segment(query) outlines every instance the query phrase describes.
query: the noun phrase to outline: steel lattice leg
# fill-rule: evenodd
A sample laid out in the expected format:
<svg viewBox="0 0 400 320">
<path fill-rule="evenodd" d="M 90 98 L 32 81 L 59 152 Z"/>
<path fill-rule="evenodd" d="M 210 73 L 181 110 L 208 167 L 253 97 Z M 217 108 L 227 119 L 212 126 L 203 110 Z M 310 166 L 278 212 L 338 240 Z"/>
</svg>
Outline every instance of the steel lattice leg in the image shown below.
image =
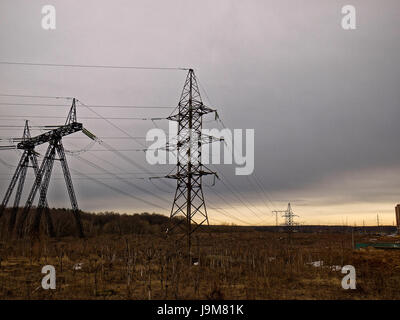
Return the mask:
<svg viewBox="0 0 400 320">
<path fill-rule="evenodd" d="M 0 218 L 1 218 L 7 205 L 11 195 L 20 175 L 21 171 L 23 167 L 23 164 L 27 155 L 27 151 L 24 151 L 23 155 L 22 155 L 14 174 L 4 197 L 0 207 Z"/>
<path fill-rule="evenodd" d="M 61 142 L 57 144 L 57 150 L 60 160 L 67 188 L 71 203 L 79 237 L 83 238 L 84 236 L 83 228 L 81 220 L 80 213 L 75 194 L 70 173 L 66 159 L 64 149 L 62 144 Z"/>
<path fill-rule="evenodd" d="M 53 223 L 48 205 L 47 198 L 45 201 L 45 214 L 47 226 L 47 231 L 49 236 L 51 237 L 55 237 L 55 235 Z M 35 175 L 37 176 L 39 169 L 37 158 L 36 154 L 32 153 L 30 158 L 34 169 Z"/>
<path fill-rule="evenodd" d="M 50 144 L 47 150 L 42 163 L 36 177 L 35 181 L 29 194 L 28 198 L 17 225 L 17 234 L 20 239 L 23 235 L 25 221 L 32 205 L 35 197 L 41 185 L 43 175 L 48 165 L 48 162 L 51 157 L 54 159 L 55 148 L 53 144 Z"/>
<path fill-rule="evenodd" d="M 20 174 L 19 181 L 15 198 L 13 207 L 11 211 L 9 222 L 9 231 L 11 234 L 14 228 L 17 214 L 18 213 L 19 205 L 22 193 L 25 180 L 28 167 L 29 163 L 29 153 L 27 153 L 23 162 Z"/>
<path fill-rule="evenodd" d="M 51 152 L 48 161 L 47 159 L 46 169 L 40 190 L 40 194 L 38 206 L 34 218 L 32 227 L 31 232 L 32 235 L 37 236 L 39 235 L 40 227 L 41 216 L 44 209 L 47 207 L 46 198 L 52 171 L 54 163 L 55 151 L 55 146 L 53 146 L 52 152 Z"/>
</svg>

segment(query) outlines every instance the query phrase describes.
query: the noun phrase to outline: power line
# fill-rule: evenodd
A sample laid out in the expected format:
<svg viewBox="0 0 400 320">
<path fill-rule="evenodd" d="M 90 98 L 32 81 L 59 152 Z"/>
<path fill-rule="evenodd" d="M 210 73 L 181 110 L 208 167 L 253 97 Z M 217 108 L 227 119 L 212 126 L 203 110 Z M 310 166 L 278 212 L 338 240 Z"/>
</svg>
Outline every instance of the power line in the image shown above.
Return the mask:
<svg viewBox="0 0 400 320">
<path fill-rule="evenodd" d="M 259 185 L 263 192 L 265 196 L 269 201 L 272 205 L 274 208 L 275 206 L 271 198 L 266 190 L 263 185 L 261 181 L 257 175 L 255 171 L 253 174 L 254 178 L 254 179 L 258 185 Z"/>
<path fill-rule="evenodd" d="M 12 168 L 16 166 L 13 165 L 8 163 L 0 158 L 0 164 L 1 162 L 4 166 Z"/>
<path fill-rule="evenodd" d="M 218 197 L 229 206 L 231 207 L 238 212 L 240 213 L 238 214 L 242 214 L 242 212 L 241 212 L 230 203 L 223 197 L 220 195 L 214 190 L 213 193 L 213 195 L 216 195 Z M 231 214 L 230 214 L 232 218 L 233 218 L 241 222 L 241 223 L 248 224 L 247 222 Z M 209 186 L 206 187 L 210 188 Z"/>
<path fill-rule="evenodd" d="M 116 164 L 94 154 L 92 154 L 93 157 L 104 162 L 113 167 L 121 171 L 123 171 L 125 170 L 118 166 Z M 142 166 L 142 173 L 144 174 L 152 175 L 157 174 L 163 174 L 165 177 L 165 174 L 158 172 L 149 172 L 151 171 L 144 169 Z M 162 188 L 152 183 L 156 189 L 161 190 L 159 191 L 165 192 Z M 164 184 L 168 185 L 170 187 L 166 181 L 162 180 Z M 109 151 L 114 151 L 112 150 L 106 149 L 108 150 L 101 150 L 106 152 Z M 119 151 L 123 151 L 125 150 L 121 150 L 113 149 L 119 152 Z M 89 153 L 93 151 L 94 150 L 88 150 Z M 120 154 L 116 154 L 119 156 L 120 156 Z M 150 178 L 149 181 L 151 182 Z M 145 150 L 140 150 L 143 151 Z"/>
<path fill-rule="evenodd" d="M 235 210 L 240 214 L 238 215 L 242 215 L 244 213 L 242 212 L 238 209 L 230 202 L 227 201 L 222 195 L 218 194 L 217 190 L 215 189 L 213 189 L 213 195 L 214 195 L 221 199 L 225 204 L 229 206 L 234 210 Z M 207 188 L 212 188 L 208 185 L 206 185 Z M 235 200 L 238 198 L 234 198 Z"/>
<path fill-rule="evenodd" d="M 104 140 L 111 139 L 131 139 L 131 137 L 123 137 L 117 136 L 115 137 L 97 137 L 100 139 L 106 139 Z M 5 138 L 0 138 L 0 141 L 9 141 L 10 139 L 13 140 L 18 141 L 22 139 L 20 138 L 7 137 Z M 71 139 L 87 139 L 87 137 L 68 137 L 69 141 Z M 137 139 L 146 139 L 146 137 L 135 136 L 134 138 Z M 36 130 L 40 130 L 38 129 L 33 129 Z M 12 129 L 7 129 L 10 130 Z M 12 130 L 14 130 L 13 128 Z"/>
<path fill-rule="evenodd" d="M 218 219 L 212 218 L 210 216 L 210 225 L 222 225 L 226 223 L 227 222 Z"/>
<path fill-rule="evenodd" d="M 24 126 L 22 125 L 0 125 L 0 128 L 24 128 Z M 29 128 L 44 128 L 49 126 L 32 126 Z"/>
<path fill-rule="evenodd" d="M 79 103 L 95 114 L 100 117 L 105 121 L 132 139 L 142 146 L 145 147 L 145 146 L 142 142 L 138 142 L 136 138 L 133 137 L 127 132 L 118 126 L 116 125 L 111 121 L 101 115 L 95 111 L 91 109 L 91 107 L 85 104 L 79 100 L 77 100 Z"/>
<path fill-rule="evenodd" d="M 155 149 L 115 149 L 116 151 L 123 152 L 145 152 L 147 150 L 157 150 Z M 109 150 L 99 149 L 91 149 L 87 151 L 94 152 L 109 152 Z"/>
<path fill-rule="evenodd" d="M 96 179 L 101 180 L 114 180 L 115 182 L 115 178 L 113 177 L 96 177 Z M 82 177 L 78 177 L 72 176 L 73 180 L 91 180 L 88 178 Z M 55 177 L 52 179 L 57 180 L 64 180 L 64 178 L 62 177 Z M 8 181 L 11 179 L 7 178 L 4 178 L 0 177 L 0 180 L 3 181 Z M 24 179 L 26 180 L 30 180 L 35 181 L 36 178 L 35 177 L 31 177 L 29 178 Z"/>
<path fill-rule="evenodd" d="M 250 225 L 250 224 L 230 214 L 225 210 L 221 208 L 221 209 L 216 208 L 212 206 L 208 205 L 208 208 L 214 210 L 218 212 L 226 217 L 230 218 L 231 219 L 235 219 L 246 225 Z"/>
<path fill-rule="evenodd" d="M 161 200 L 168 203 L 170 202 L 166 199 L 158 195 L 154 194 L 154 193 L 136 185 L 122 177 L 119 176 L 107 170 L 91 161 L 90 161 L 79 156 L 75 156 L 77 159 L 101 171 L 105 172 L 110 175 L 111 175 L 116 179 L 125 183 L 145 193 L 148 193 Z"/>
<path fill-rule="evenodd" d="M 5 65 L 12 65 L 35 66 L 58 67 L 62 67 L 85 68 L 92 68 L 115 69 L 126 69 L 149 70 L 178 70 L 182 71 L 189 70 L 188 68 L 176 67 L 160 67 L 138 66 L 129 66 L 107 65 L 96 65 L 74 64 L 66 64 L 44 63 L 21 62 L 8 61 L 0 61 L 0 64 Z"/>
<path fill-rule="evenodd" d="M 137 136 L 129 137 L 123 137 L 118 136 L 114 137 L 97 137 L 100 139 L 107 139 L 105 140 L 110 139 L 133 139 L 131 138 L 138 139 L 146 139 L 146 137 Z M 85 137 L 71 137 L 68 139 L 85 139 Z"/>
<path fill-rule="evenodd" d="M 268 209 L 271 210 L 271 208 L 268 204 L 267 202 L 269 201 L 271 203 L 272 207 L 275 207 L 270 197 L 269 197 L 267 192 L 263 186 L 260 180 L 256 180 L 256 176 L 255 171 L 252 176 L 254 176 L 253 179 L 255 180 L 256 184 L 248 177 L 247 177 L 250 182 L 257 188 L 260 190 L 261 190 L 261 196 L 262 194 L 265 198 L 263 201 Z M 221 125 L 223 129 L 227 129 L 225 125 L 219 117 L 217 119 Z M 233 154 L 235 153 L 236 149 L 230 148 Z M 231 138 L 231 144 L 233 147 L 233 142 Z"/>
<path fill-rule="evenodd" d="M 128 105 L 90 105 L 91 108 L 122 108 L 133 109 L 131 108 L 138 109 L 171 109 L 175 107 L 167 106 L 150 106 Z M 22 103 L 0 102 L 0 105 L 5 106 L 24 106 L 45 107 L 70 107 L 66 104 L 54 104 L 32 103 Z"/>
<path fill-rule="evenodd" d="M 139 172 L 114 172 L 100 173 L 96 172 L 94 173 L 85 173 L 89 176 L 106 176 L 106 177 L 110 175 L 147 175 L 147 173 Z M 0 176 L 4 176 L 11 177 L 13 176 L 13 174 L 1 173 L 0 172 Z M 152 172 L 152 174 L 165 174 L 165 172 Z M 10 166 L 10 165 L 6 163 L 2 160 L 0 160 L 1 163 L 2 161 L 5 165 Z M 57 176 L 56 174 L 55 176 Z"/>
<path fill-rule="evenodd" d="M 74 156 L 79 160 L 85 162 L 92 167 L 104 172 L 109 175 L 112 175 L 114 178 L 134 187 L 134 188 L 138 189 L 143 192 L 152 194 L 153 196 L 169 203 L 169 201 L 164 198 L 154 194 L 154 193 L 142 188 L 135 185 L 129 181 L 123 178 L 118 176 L 119 175 L 118 173 L 114 173 L 94 163 L 93 162 L 78 156 Z M 103 158 L 101 158 L 95 155 L 92 155 L 93 157 L 106 163 L 115 169 L 122 171 L 124 171 L 122 168 L 111 162 Z M 149 171 L 144 169 L 144 171 L 147 171 L 147 174 L 155 174 Z M 125 173 L 121 173 L 119 174 L 123 174 Z"/>
<path fill-rule="evenodd" d="M 16 94 L 6 94 L 0 93 L 0 96 L 15 97 L 33 98 L 43 98 L 47 99 L 48 98 L 61 99 L 72 100 L 73 98 L 74 97 L 56 96 L 36 95 L 32 95 Z"/>
<path fill-rule="evenodd" d="M 126 196 L 130 197 L 134 199 L 145 203 L 152 206 L 156 207 L 160 209 L 165 210 L 165 209 L 158 205 L 150 202 L 144 199 L 133 195 L 117 188 L 107 184 L 98 179 L 88 176 L 85 174 L 75 169 L 71 169 L 71 171 L 77 173 L 75 174 L 80 175 L 94 182 L 112 190 L 116 192 L 117 193 L 122 194 Z"/>
<path fill-rule="evenodd" d="M 250 207 L 245 204 L 245 203 L 241 198 L 239 192 L 235 192 L 237 196 L 237 200 L 238 199 L 243 203 L 241 204 L 245 205 L 248 210 L 254 214 L 262 221 L 263 221 Z M 233 184 L 232 186 L 232 190 L 224 181 L 225 180 L 228 184 L 229 182 L 220 172 L 221 178 L 222 176 L 224 180 L 221 180 L 224 185 L 233 193 L 237 190 L 236 189 Z M 200 81 L 199 84 L 205 95 L 209 103 L 212 104 L 211 100 L 209 97 L 205 88 Z M 218 115 L 216 119 L 217 119 L 223 127 L 225 130 L 226 128 L 219 116 Z M 231 151 L 234 153 L 235 151 L 232 149 Z M 268 205 L 266 206 L 270 209 Z"/>
<path fill-rule="evenodd" d="M 268 203 L 267 198 L 263 198 L 265 197 L 264 193 L 261 193 L 262 199 L 266 207 L 272 212 L 272 209 Z M 261 186 L 257 183 L 254 183 L 254 181 L 252 181 L 248 175 L 246 177 L 249 182 L 255 187 L 259 190 L 261 190 L 260 187 Z"/>
<path fill-rule="evenodd" d="M 220 173 L 220 174 L 223 179 L 223 180 L 220 181 L 232 192 L 230 193 L 235 193 L 238 200 L 252 213 L 261 221 L 264 222 L 264 220 L 249 206 L 248 206 L 242 198 L 240 194 L 228 180 Z M 229 183 L 231 186 L 231 187 L 226 183 L 225 182 L 225 181 Z"/>
<path fill-rule="evenodd" d="M 151 174 L 152 173 L 143 166 L 137 163 L 137 162 L 126 156 L 122 153 L 116 149 L 109 145 L 103 141 L 99 139 L 97 142 L 108 150 L 115 153 L 118 156 L 127 162 L 134 165 L 137 168 L 149 174 Z M 166 185 L 169 187 L 171 186 L 164 180 L 160 180 Z M 105 161 L 104 158 L 103 161 Z"/>
<path fill-rule="evenodd" d="M 219 175 L 223 178 L 220 180 L 224 185 L 231 193 L 236 195 L 236 199 L 240 201 L 245 207 L 259 219 L 264 223 L 264 220 L 251 208 L 251 204 L 250 206 L 246 204 L 246 203 L 242 198 L 240 192 L 238 191 L 237 190 L 234 185 L 230 183 L 228 179 L 220 171 Z M 216 165 L 211 164 L 214 168 L 215 166 Z M 259 210 L 258 207 L 257 210 Z"/>
<path fill-rule="evenodd" d="M 45 116 L 25 115 L 0 115 L 0 118 L 18 118 L 16 119 L 11 119 L 14 120 L 19 120 L 19 118 L 30 119 L 30 118 L 49 119 L 65 119 L 65 117 L 59 116 Z M 164 120 L 167 118 L 151 118 L 131 117 L 107 117 L 107 119 L 114 120 L 136 120 L 151 121 L 160 120 Z M 80 116 L 79 119 L 87 119 L 91 120 L 95 119 L 99 120 L 103 120 L 103 118 L 97 117 L 84 117 Z M 5 120 L 9 120 L 7 119 L 2 119 Z"/>
</svg>

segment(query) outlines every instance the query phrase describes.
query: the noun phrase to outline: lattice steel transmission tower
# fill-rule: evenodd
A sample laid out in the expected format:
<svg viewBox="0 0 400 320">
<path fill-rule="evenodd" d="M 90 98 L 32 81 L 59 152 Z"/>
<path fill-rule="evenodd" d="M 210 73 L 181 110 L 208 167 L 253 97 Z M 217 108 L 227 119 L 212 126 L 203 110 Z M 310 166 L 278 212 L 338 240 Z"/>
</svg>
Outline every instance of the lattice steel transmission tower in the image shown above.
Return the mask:
<svg viewBox="0 0 400 320">
<path fill-rule="evenodd" d="M 287 209 L 282 216 L 283 217 L 285 218 L 285 225 L 289 233 L 293 232 L 293 228 L 295 224 L 294 221 L 294 217 L 298 216 L 299 215 L 295 215 L 292 210 L 291 205 L 292 204 L 288 203 L 288 207 Z"/>
<path fill-rule="evenodd" d="M 293 226 L 295 225 L 294 220 L 295 215 L 292 210 L 291 205 L 292 204 L 288 203 L 288 208 L 285 210 L 274 210 L 273 213 L 275 213 L 276 217 L 276 226 L 278 226 L 278 213 L 283 213 L 282 217 L 285 218 L 285 227 L 286 227 L 288 232 L 292 232 L 293 230 Z"/>
<path fill-rule="evenodd" d="M 1 209 L 3 211 L 10 197 L 17 180 L 20 176 L 20 181 L 17 189 L 17 193 L 11 215 L 9 226 L 9 230 L 13 231 L 17 213 L 27 166 L 30 158 L 35 170 L 36 176 L 25 205 L 21 213 L 17 222 L 16 229 L 18 237 L 22 237 L 29 226 L 24 225 L 35 198 L 40 188 L 39 202 L 29 232 L 34 236 L 38 236 L 42 213 L 45 212 L 47 230 L 50 236 L 54 236 L 54 230 L 50 215 L 46 198 L 52 171 L 55 160 L 59 160 L 61 164 L 76 223 L 78 234 L 80 237 L 84 237 L 83 229 L 80 217 L 80 213 L 75 194 L 62 142 L 62 137 L 79 131 L 83 131 L 83 124 L 77 122 L 75 99 L 73 99 L 71 108 L 64 126 L 58 126 L 54 129 L 35 137 L 30 136 L 27 126 L 22 141 L 17 144 L 17 149 L 24 150 L 23 155 L 4 198 Z M 45 143 L 49 143 L 45 156 L 39 168 L 37 164 L 37 156 L 34 150 L 35 147 Z M 54 158 L 57 152 L 58 159 Z"/>
<path fill-rule="evenodd" d="M 176 149 L 177 153 L 177 173 L 166 176 L 168 178 L 177 179 L 177 185 L 170 217 L 170 228 L 166 231 L 170 234 L 175 227 L 180 227 L 184 232 L 187 238 L 189 253 L 191 248 L 191 236 L 193 232 L 203 224 L 209 224 L 207 212 L 202 186 L 202 177 L 206 175 L 212 175 L 217 176 L 217 174 L 204 166 L 201 161 L 202 151 L 202 144 L 221 140 L 208 136 L 202 135 L 203 115 L 211 113 L 216 113 L 216 111 L 204 105 L 202 101 L 196 77 L 193 70 L 191 68 L 187 75 L 183 90 L 179 101 L 177 113 L 168 117 L 168 120 L 178 121 L 178 128 Z"/>
<path fill-rule="evenodd" d="M 273 210 L 272 213 L 275 214 L 276 226 L 277 228 L 278 226 L 278 214 L 283 212 L 287 212 L 284 210 L 285 211 L 279 210 Z"/>
<path fill-rule="evenodd" d="M 13 206 L 11 209 L 8 226 L 9 233 L 11 234 L 14 228 L 19 207 L 19 205 L 25 182 L 27 171 L 30 166 L 34 169 L 35 176 L 37 176 L 39 169 L 38 165 L 37 154 L 34 150 L 35 146 L 30 144 L 23 144 L 22 148 L 23 152 L 13 176 L 0 207 L 0 218 L 1 218 L 8 203 L 18 180 L 18 184 L 14 201 Z M 44 199 L 46 205 L 45 208 L 45 215 L 47 223 L 47 229 L 48 233 L 52 238 L 54 235 L 54 230 L 46 199 Z M 29 124 L 28 119 L 25 122 L 24 130 L 21 142 L 25 142 L 31 139 Z"/>
</svg>

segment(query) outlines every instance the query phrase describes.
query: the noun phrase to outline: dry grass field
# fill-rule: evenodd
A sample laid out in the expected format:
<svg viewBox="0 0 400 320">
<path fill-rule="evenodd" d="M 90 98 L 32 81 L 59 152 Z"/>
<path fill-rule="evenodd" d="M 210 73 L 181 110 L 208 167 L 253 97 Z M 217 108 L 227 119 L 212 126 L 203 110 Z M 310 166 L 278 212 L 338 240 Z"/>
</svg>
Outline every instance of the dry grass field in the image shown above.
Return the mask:
<svg viewBox="0 0 400 320">
<path fill-rule="evenodd" d="M 252 231 L 237 232 L 198 233 L 194 241 L 193 256 L 199 259 L 190 264 L 182 243 L 181 251 L 174 243 L 155 234 L 133 235 L 101 235 L 82 240 L 70 237 L 55 239 L 43 238 L 34 242 L 27 240 L 3 240 L 0 244 L 0 299 L 400 299 L 400 251 L 371 249 L 352 250 L 351 234 L 305 233 L 294 233 L 291 242 L 285 233 Z M 333 266 L 354 265 L 357 276 L 357 290 L 344 290 L 341 286 L 342 273 Z M 41 268 L 48 264 L 55 266 L 57 275 L 57 290 L 43 290 L 41 286 Z M 356 234 L 355 241 L 368 240 L 372 236 Z M 324 261 L 318 267 L 309 263 L 314 261 Z"/>
</svg>

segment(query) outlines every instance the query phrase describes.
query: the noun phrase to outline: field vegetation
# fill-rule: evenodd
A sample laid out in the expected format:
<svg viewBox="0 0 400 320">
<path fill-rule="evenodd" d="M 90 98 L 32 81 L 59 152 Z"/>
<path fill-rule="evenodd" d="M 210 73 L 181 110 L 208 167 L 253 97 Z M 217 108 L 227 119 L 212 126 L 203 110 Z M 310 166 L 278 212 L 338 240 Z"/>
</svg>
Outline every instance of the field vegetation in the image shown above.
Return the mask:
<svg viewBox="0 0 400 320">
<path fill-rule="evenodd" d="M 378 236 L 357 232 L 353 234 L 336 232 L 308 233 L 298 232 L 289 237 L 288 233 L 266 231 L 255 228 L 227 226 L 203 229 L 194 237 L 191 257 L 187 253 L 186 243 L 177 241 L 174 237 L 166 238 L 164 232 L 167 221 L 165 217 L 151 214 L 131 215 L 119 215 L 112 213 L 83 215 L 84 228 L 87 235 L 86 239 L 75 238 L 73 220 L 67 210 L 59 209 L 52 212 L 57 233 L 57 238 L 49 238 L 44 235 L 34 240 L 28 238 L 19 240 L 6 234 L 6 218 L 0 225 L 3 237 L 0 243 L 0 299 L 400 299 L 400 250 L 352 249 L 352 242 L 370 241 L 373 237 L 379 241 Z M 354 265 L 358 277 L 356 290 L 344 290 L 340 284 L 344 276 L 339 269 L 344 265 Z M 45 290 L 41 288 L 42 267 L 49 264 L 56 268 L 57 290 Z M 395 236 L 383 241 L 398 241 Z"/>
</svg>

